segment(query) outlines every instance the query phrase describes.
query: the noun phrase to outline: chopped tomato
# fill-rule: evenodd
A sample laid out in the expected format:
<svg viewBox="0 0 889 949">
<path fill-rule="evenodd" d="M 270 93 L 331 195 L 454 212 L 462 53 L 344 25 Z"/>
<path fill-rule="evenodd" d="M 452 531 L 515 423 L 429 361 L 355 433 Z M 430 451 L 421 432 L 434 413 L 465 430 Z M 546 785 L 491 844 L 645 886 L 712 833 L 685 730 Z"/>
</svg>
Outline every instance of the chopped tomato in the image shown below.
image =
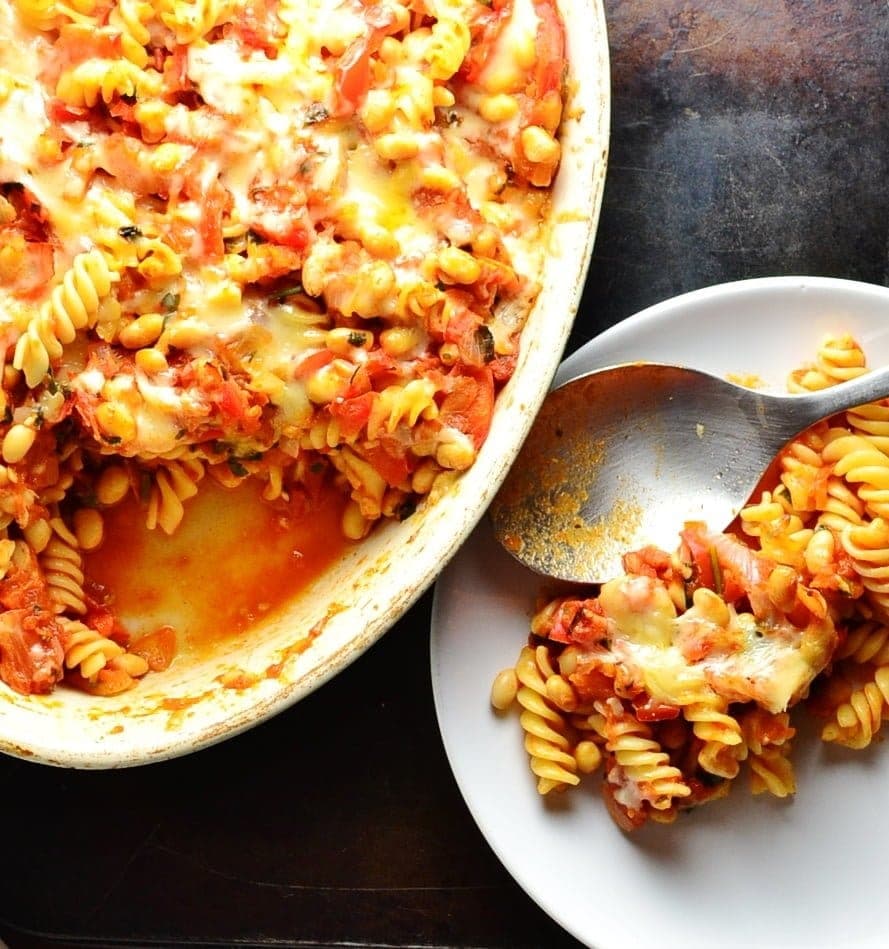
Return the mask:
<svg viewBox="0 0 889 949">
<path fill-rule="evenodd" d="M 388 485 L 395 487 L 405 487 L 412 469 L 400 443 L 393 439 L 383 438 L 378 447 L 364 449 L 363 454 Z"/>
<path fill-rule="evenodd" d="M 642 549 L 628 553 L 623 558 L 623 566 L 628 574 L 643 575 L 655 578 L 665 579 L 672 571 L 672 560 L 668 553 L 652 545 L 648 545 Z"/>
<path fill-rule="evenodd" d="M 138 195 L 155 195 L 166 196 L 169 187 L 168 176 L 152 169 L 150 163 L 145 161 L 145 147 L 142 142 L 116 131 L 105 138 L 101 152 L 101 159 L 96 165 L 113 176 L 124 189 Z"/>
<path fill-rule="evenodd" d="M 369 418 L 374 399 L 374 393 L 367 392 L 355 397 L 345 399 L 341 402 L 334 402 L 329 405 L 329 413 L 338 421 L 341 434 L 348 439 L 357 436 L 365 426 Z"/>
<path fill-rule="evenodd" d="M 717 586 L 714 569 L 715 562 L 712 545 L 705 525 L 697 522 L 688 523 L 681 533 L 683 545 L 682 556 L 695 567 L 696 572 L 695 585 L 715 590 Z"/>
<path fill-rule="evenodd" d="M 468 82 L 473 83 L 477 81 L 493 50 L 505 25 L 513 14 L 513 0 L 494 0 L 489 8 L 481 14 L 472 28 L 473 38 L 472 46 L 461 68 L 461 74 Z"/>
<path fill-rule="evenodd" d="M 95 630 L 105 637 L 112 639 L 122 645 L 127 641 L 127 636 L 119 626 L 112 612 L 106 607 L 90 599 L 89 590 L 91 585 L 88 581 L 85 586 L 88 599 L 88 610 L 83 620 L 90 628 Z M 92 591 L 98 593 L 96 586 L 92 585 Z"/>
<path fill-rule="evenodd" d="M 474 242 L 487 227 L 487 223 L 479 211 L 471 205 L 466 195 L 461 191 L 456 190 L 446 193 L 432 191 L 427 188 L 418 188 L 412 192 L 412 199 L 419 216 L 430 223 L 441 235 L 457 246 Z"/>
<path fill-rule="evenodd" d="M 494 403 L 494 387 L 492 373 L 487 366 L 474 368 L 466 367 L 455 368 L 448 377 L 448 381 L 450 389 L 440 407 L 439 418 L 442 423 L 462 431 L 471 438 L 476 449 L 484 442 L 490 426 Z"/>
<path fill-rule="evenodd" d="M 49 692 L 62 677 L 62 648 L 53 630 L 58 628 L 49 610 L 45 611 L 46 625 L 42 628 L 27 624 L 28 619 L 32 618 L 30 609 L 10 609 L 0 614 L 0 679 L 14 690 L 24 694 L 39 694 Z"/>
<path fill-rule="evenodd" d="M 225 27 L 227 34 L 235 35 L 246 48 L 262 50 L 269 58 L 277 57 L 280 45 L 279 38 L 284 33 L 284 27 L 278 16 L 279 0 L 252 0 L 246 5 L 239 5 L 234 13 L 232 22 Z"/>
<path fill-rule="evenodd" d="M 24 694 L 49 692 L 62 676 L 63 651 L 59 637 L 60 631 L 35 555 L 28 550 L 29 562 L 19 566 L 12 566 L 0 583 L 0 604 L 4 608 L 0 613 L 0 678 L 13 689 Z"/>
<path fill-rule="evenodd" d="M 201 247 L 201 258 L 210 261 L 216 261 L 221 259 L 225 250 L 223 232 L 223 217 L 232 207 L 232 195 L 217 178 L 204 192 L 201 202 L 202 213 L 199 232 Z"/>
<path fill-rule="evenodd" d="M 333 353 L 328 350 L 321 350 L 305 357 L 299 362 L 295 368 L 294 373 L 295 378 L 299 379 L 303 379 L 307 378 L 331 362 L 335 358 Z"/>
<path fill-rule="evenodd" d="M 0 193 L 5 203 L 4 208 L 7 204 L 12 208 L 14 215 L 11 221 L 4 221 L 28 242 L 46 242 L 49 235 L 45 214 L 42 204 L 26 187 L 14 185 L 8 185 L 3 187 Z M 6 240 L 0 242 L 0 247 L 5 246 Z"/>
<path fill-rule="evenodd" d="M 564 27 L 559 13 L 553 0 L 535 0 L 535 9 L 539 19 L 536 38 L 537 61 L 533 73 L 534 90 L 530 93 L 535 100 L 541 100 L 548 94 L 553 92 L 560 93 L 565 65 L 565 36 Z"/>
<path fill-rule="evenodd" d="M 656 722 L 676 719 L 680 713 L 679 707 L 658 701 L 648 696 L 642 696 L 638 702 L 634 702 L 635 714 L 639 722 Z"/>
<path fill-rule="evenodd" d="M 609 675 L 600 668 L 596 660 L 591 655 L 584 655 L 579 658 L 576 670 L 570 676 L 570 681 L 576 690 L 580 699 L 586 703 L 604 700 L 614 695 L 615 685 L 613 675 Z"/>
<path fill-rule="evenodd" d="M 160 131 L 149 137 L 148 129 L 140 126 L 136 117 L 138 104 L 135 100 L 115 99 L 108 106 L 109 115 L 118 120 L 128 137 L 139 138 L 149 144 L 157 143 L 165 137 L 165 131 Z"/>
<path fill-rule="evenodd" d="M 775 565 L 771 561 L 733 536 L 724 534 L 711 534 L 701 522 L 689 522 L 681 533 L 684 551 L 688 553 L 697 571 L 696 586 L 705 586 L 716 591 L 728 603 L 734 603 L 743 596 L 757 598 L 763 591 L 765 582 Z"/>
<path fill-rule="evenodd" d="M 515 371 L 517 360 L 517 354 L 510 354 L 497 357 L 488 364 L 496 384 L 503 384 L 511 378 Z"/>
<path fill-rule="evenodd" d="M 223 415 L 235 420 L 243 419 L 246 410 L 246 406 L 242 397 L 242 391 L 233 380 L 224 380 L 219 388 L 215 400 Z"/>
<path fill-rule="evenodd" d="M 197 362 L 184 367 L 179 380 L 182 385 L 193 385 L 201 391 L 227 421 L 226 429 L 234 422 L 240 431 L 251 433 L 256 431 L 261 421 L 261 406 L 267 403 L 267 396 L 261 393 L 251 391 L 241 386 L 235 378 L 225 377 L 217 366 L 206 363 Z"/>
<path fill-rule="evenodd" d="M 41 75 L 43 82 L 53 89 L 56 85 L 59 77 L 63 72 L 89 60 L 116 60 L 122 58 L 121 35 L 98 30 L 89 26 L 73 23 L 67 23 L 61 28 L 58 38 L 54 41 L 51 54 L 46 57 L 46 67 Z"/>
<path fill-rule="evenodd" d="M 85 121 L 90 111 L 85 107 L 78 107 L 69 105 L 55 98 L 47 100 L 45 108 L 47 117 L 55 128 L 70 122 Z"/>
<path fill-rule="evenodd" d="M 52 246 L 47 242 L 26 242 L 21 234 L 11 234 L 7 231 L 0 233 L 0 284 L 19 297 L 26 298 L 42 292 L 50 281 L 54 271 L 53 253 Z"/>
<path fill-rule="evenodd" d="M 164 625 L 152 632 L 144 635 L 133 641 L 129 647 L 128 651 L 145 659 L 151 671 L 162 671 L 169 667 L 175 655 L 176 649 L 176 635 L 172 626 Z"/>
<path fill-rule="evenodd" d="M 297 252 L 304 251 L 309 245 L 313 232 L 304 208 L 290 210 L 272 219 L 264 218 L 254 222 L 252 229 L 255 233 L 277 244 Z M 291 270 L 299 268 L 291 266 Z"/>
<path fill-rule="evenodd" d="M 549 618 L 545 629 L 535 631 L 554 641 L 564 643 L 574 643 L 590 647 L 595 646 L 607 640 L 609 634 L 606 619 L 597 600 L 587 599 L 566 598 L 560 603 L 559 607 Z"/>
<path fill-rule="evenodd" d="M 368 37 L 362 37 L 351 44 L 339 61 L 336 71 L 336 85 L 338 100 L 337 114 L 343 116 L 352 114 L 358 109 L 370 85 L 370 45 Z"/>
<path fill-rule="evenodd" d="M 539 102 L 550 93 L 560 91 L 565 64 L 565 33 L 563 23 L 554 0 L 532 0 L 538 19 L 535 42 L 537 57 L 529 86 L 525 90 L 533 102 Z M 514 9 L 513 0 L 494 0 L 489 9 L 481 15 L 473 29 L 473 45 L 463 64 L 461 74 L 468 83 L 476 83 L 480 78 L 488 62 L 502 38 L 504 29 L 513 16 Z"/>
<path fill-rule="evenodd" d="M 362 103 L 370 85 L 371 71 L 371 56 L 375 54 L 383 40 L 392 30 L 396 23 L 395 14 L 390 8 L 382 4 L 368 6 L 363 13 L 369 28 L 367 33 L 353 41 L 341 56 L 335 69 L 337 101 L 336 115 L 343 118 L 355 113 Z"/>
<path fill-rule="evenodd" d="M 366 377 L 378 391 L 389 385 L 398 383 L 402 378 L 402 371 L 397 362 L 382 350 L 377 349 L 370 352 L 354 383 L 357 383 L 362 373 L 366 373 Z"/>
<path fill-rule="evenodd" d="M 166 57 L 163 67 L 164 84 L 170 93 L 177 93 L 187 91 L 191 88 L 192 84 L 188 76 L 188 45 L 176 45 L 170 55 Z"/>
<path fill-rule="evenodd" d="M 250 224 L 252 231 L 269 241 L 296 251 L 305 251 L 315 233 L 307 211 L 305 194 L 297 183 L 286 185 L 279 186 L 273 189 L 254 190 L 253 197 L 259 213 L 252 217 Z"/>
</svg>

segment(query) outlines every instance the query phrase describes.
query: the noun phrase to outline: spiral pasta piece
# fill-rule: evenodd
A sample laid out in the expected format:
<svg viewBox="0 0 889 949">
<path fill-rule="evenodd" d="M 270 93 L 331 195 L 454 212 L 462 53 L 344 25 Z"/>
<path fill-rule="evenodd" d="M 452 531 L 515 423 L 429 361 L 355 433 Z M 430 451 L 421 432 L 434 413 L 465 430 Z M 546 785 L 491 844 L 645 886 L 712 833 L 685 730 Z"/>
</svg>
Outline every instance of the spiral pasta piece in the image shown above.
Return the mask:
<svg viewBox="0 0 889 949">
<path fill-rule="evenodd" d="M 57 614 L 69 612 L 81 615 L 87 611 L 83 587 L 84 577 L 81 554 L 76 536 L 68 528 L 60 517 L 56 516 L 48 520 L 52 534 L 39 556 L 39 562 L 44 574 L 48 594 Z"/>
<path fill-rule="evenodd" d="M 78 330 L 87 328 L 99 311 L 102 300 L 110 293 L 112 285 L 120 278 L 111 268 L 103 252 L 95 248 L 76 256 L 60 282 L 53 290 L 49 299 L 31 320 L 27 329 L 18 340 L 13 359 L 13 367 L 24 372 L 27 385 L 33 389 L 44 379 L 53 361 L 61 357 L 64 344 L 72 342 Z"/>
<path fill-rule="evenodd" d="M 349 448 L 344 448 L 331 456 L 331 460 L 336 468 L 345 476 L 352 488 L 352 498 L 358 505 L 363 516 L 371 520 L 378 518 L 381 514 L 383 500 L 387 487 L 386 481 L 370 462 L 360 456 Z"/>
<path fill-rule="evenodd" d="M 181 44 L 189 44 L 201 38 L 217 24 L 230 5 L 226 0 L 161 0 L 158 4 L 160 20 L 174 33 L 177 42 Z"/>
<path fill-rule="evenodd" d="M 880 517 L 866 524 L 847 528 L 841 535 L 842 546 L 854 563 L 855 569 L 866 591 L 867 598 L 883 616 L 889 618 L 889 524 Z"/>
<path fill-rule="evenodd" d="M 751 792 L 755 794 L 769 793 L 776 797 L 783 798 L 795 793 L 795 779 L 793 767 L 789 757 L 791 750 L 790 740 L 796 732 L 789 722 L 789 715 L 785 712 L 773 714 L 754 706 L 739 716 L 750 775 Z"/>
<path fill-rule="evenodd" d="M 760 548 L 766 556 L 778 563 L 801 568 L 804 562 L 805 551 L 812 537 L 813 529 L 805 527 L 800 515 L 787 513 L 785 506 L 771 492 L 765 491 L 757 503 L 745 507 L 740 514 L 742 530 L 747 534 L 759 538 Z"/>
<path fill-rule="evenodd" d="M 823 454 L 824 460 L 833 464 L 834 472 L 852 484 L 858 485 L 857 492 L 867 511 L 874 517 L 889 517 L 889 455 L 880 450 L 867 435 L 848 435 L 833 440 L 825 446 Z"/>
<path fill-rule="evenodd" d="M 402 422 L 412 428 L 421 417 L 428 418 L 435 418 L 437 414 L 437 406 L 434 399 L 438 386 L 430 379 L 418 379 L 409 381 L 405 386 L 390 386 L 377 394 L 367 424 L 367 434 L 369 438 L 377 438 L 384 432 L 391 435 Z"/>
<path fill-rule="evenodd" d="M 776 492 L 764 491 L 757 501 L 746 505 L 739 513 L 742 531 L 749 536 L 758 537 L 762 535 L 763 529 L 790 515 L 791 508 L 786 497 Z"/>
<path fill-rule="evenodd" d="M 818 348 L 814 365 L 792 372 L 787 383 L 789 391 L 796 392 L 819 390 L 855 378 L 867 371 L 865 355 L 859 344 L 848 334 L 831 334 L 824 337 Z"/>
<path fill-rule="evenodd" d="M 693 733 L 703 743 L 698 756 L 698 763 L 708 773 L 731 780 L 738 774 L 740 760 L 747 756 L 740 725 L 736 719 L 727 713 L 728 702 L 713 694 L 702 696 L 682 709 L 683 716 L 692 726 Z"/>
<path fill-rule="evenodd" d="M 859 525 L 863 523 L 866 513 L 865 502 L 856 491 L 849 487 L 841 477 L 829 476 L 826 485 L 826 496 L 820 512 L 817 518 L 817 526 L 840 530 L 850 525 Z"/>
<path fill-rule="evenodd" d="M 785 798 L 796 793 L 796 784 L 793 766 L 788 757 L 789 748 L 785 746 L 779 747 L 768 747 L 757 753 L 750 753 L 748 761 L 751 775 L 750 787 L 753 794 L 767 793 L 779 798 Z"/>
<path fill-rule="evenodd" d="M 858 664 L 872 663 L 878 666 L 889 664 L 889 625 L 869 621 L 850 629 L 845 642 L 838 651 L 837 658 L 848 659 Z"/>
<path fill-rule="evenodd" d="M 525 748 L 529 755 L 531 770 L 538 777 L 537 792 L 544 794 L 578 784 L 577 762 L 571 751 L 567 719 L 558 708 L 547 687 L 547 682 L 555 673 L 549 664 L 546 647 L 540 646 L 537 651 L 528 646 L 522 649 L 515 670 L 519 685 L 516 698 L 523 710 L 520 716 L 520 723 L 525 734 Z"/>
<path fill-rule="evenodd" d="M 825 464 L 822 455 L 824 447 L 824 432 L 816 427 L 808 431 L 793 441 L 784 449 L 779 457 L 781 482 L 788 495 L 793 511 L 799 513 L 819 510 L 826 493 L 826 484 L 831 471 Z"/>
<path fill-rule="evenodd" d="M 471 41 L 469 29 L 465 22 L 452 16 L 448 16 L 446 11 L 442 11 L 432 28 L 427 55 L 430 67 L 430 77 L 434 80 L 445 80 L 450 78 L 459 70 L 470 47 Z"/>
<path fill-rule="evenodd" d="M 889 405 L 885 399 L 876 402 L 868 403 L 854 408 L 847 411 L 845 416 L 847 424 L 853 433 L 867 436 L 874 445 L 882 451 L 889 454 Z"/>
<path fill-rule="evenodd" d="M 673 807 L 674 801 L 692 795 L 680 769 L 670 763 L 669 756 L 653 738 L 650 728 L 622 709 L 618 700 L 612 699 L 604 703 L 597 703 L 597 708 L 605 717 L 606 750 L 610 753 L 617 768 L 608 772 L 608 781 L 622 789 L 625 782 L 630 782 L 633 788 L 624 800 L 616 796 L 618 802 L 630 806 L 635 795 L 656 810 L 664 811 Z"/>
<path fill-rule="evenodd" d="M 154 5 L 146 0 L 119 0 L 109 13 L 108 22 L 110 27 L 119 33 L 121 40 L 121 49 L 125 57 L 140 69 L 144 69 L 149 60 L 147 47 L 151 39 L 151 34 L 146 24 L 150 22 L 154 15 Z"/>
<path fill-rule="evenodd" d="M 77 669 L 86 680 L 94 679 L 99 670 L 105 667 L 109 661 L 123 655 L 125 651 L 122 646 L 79 621 L 67 620 L 62 623 L 65 633 L 65 666 L 70 669 Z"/>
<path fill-rule="evenodd" d="M 142 657 L 128 652 L 118 643 L 78 620 L 61 619 L 66 668 L 77 671 L 82 678 L 84 687 L 99 694 L 117 694 L 134 686 L 137 679 L 148 672 L 150 664 Z"/>
<path fill-rule="evenodd" d="M 159 96 L 163 88 L 163 80 L 159 73 L 150 69 L 142 69 L 128 59 L 114 60 L 92 59 L 79 64 L 61 73 L 56 86 L 56 95 L 63 103 L 78 108 L 91 108 L 100 101 L 108 105 L 116 98 L 134 97 L 144 99 Z"/>
<path fill-rule="evenodd" d="M 82 449 L 73 442 L 60 448 L 57 453 L 56 458 L 58 466 L 58 476 L 54 482 L 41 490 L 38 496 L 39 502 L 48 508 L 53 508 L 65 499 L 76 478 L 82 470 L 84 465 Z"/>
<path fill-rule="evenodd" d="M 25 23 L 37 30 L 46 31 L 53 29 L 58 24 L 59 16 L 56 0 L 13 0 L 14 5 Z"/>
<path fill-rule="evenodd" d="M 889 707 L 889 665 L 884 665 L 874 670 L 872 679 L 853 691 L 848 700 L 838 707 L 835 714 L 835 719 L 827 724 L 822 731 L 822 739 L 856 749 L 866 748 L 880 729 L 883 719 L 887 717 L 887 707 Z"/>
<path fill-rule="evenodd" d="M 45 378 L 50 368 L 51 363 L 61 357 L 63 349 L 57 333 L 55 317 L 50 307 L 44 305 L 30 320 L 26 330 L 17 341 L 12 363 L 14 368 L 23 372 L 28 386 L 34 388 Z"/>
<path fill-rule="evenodd" d="M 103 298 L 109 294 L 114 283 L 119 280 L 119 276 L 110 266 L 106 256 L 98 247 L 76 256 L 59 285 L 54 288 L 50 300 L 53 316 L 56 322 L 57 335 L 62 343 L 72 342 L 77 331 L 91 326 Z"/>
<path fill-rule="evenodd" d="M 197 494 L 198 486 L 205 473 L 205 466 L 199 459 L 193 458 L 188 460 L 166 462 L 152 473 L 152 482 L 149 492 L 146 519 L 146 525 L 151 531 L 159 526 L 166 534 L 173 534 L 185 515 L 184 502 Z"/>
</svg>

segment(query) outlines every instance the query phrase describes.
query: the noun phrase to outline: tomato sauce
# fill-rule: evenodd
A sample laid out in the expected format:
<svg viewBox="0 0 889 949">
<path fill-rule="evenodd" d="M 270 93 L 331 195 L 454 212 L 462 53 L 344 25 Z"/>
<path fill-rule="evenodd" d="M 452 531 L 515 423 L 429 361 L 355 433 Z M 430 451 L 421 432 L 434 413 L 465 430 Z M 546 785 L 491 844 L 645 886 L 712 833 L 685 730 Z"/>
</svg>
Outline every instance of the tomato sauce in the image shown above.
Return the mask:
<svg viewBox="0 0 889 949">
<path fill-rule="evenodd" d="M 172 536 L 145 527 L 144 509 L 132 498 L 105 512 L 105 538 L 100 548 L 84 556 L 84 567 L 88 580 L 97 584 L 105 602 L 134 637 L 168 623 L 177 631 L 178 650 L 192 653 L 210 648 L 215 642 L 244 633 L 259 619 L 280 609 L 339 556 L 352 543 L 343 538 L 340 525 L 345 499 L 339 491 L 327 490 L 308 506 L 302 500 L 266 502 L 260 496 L 261 485 L 248 481 L 233 489 L 224 488 L 207 478 L 197 496 L 186 503 L 186 517 Z"/>
</svg>

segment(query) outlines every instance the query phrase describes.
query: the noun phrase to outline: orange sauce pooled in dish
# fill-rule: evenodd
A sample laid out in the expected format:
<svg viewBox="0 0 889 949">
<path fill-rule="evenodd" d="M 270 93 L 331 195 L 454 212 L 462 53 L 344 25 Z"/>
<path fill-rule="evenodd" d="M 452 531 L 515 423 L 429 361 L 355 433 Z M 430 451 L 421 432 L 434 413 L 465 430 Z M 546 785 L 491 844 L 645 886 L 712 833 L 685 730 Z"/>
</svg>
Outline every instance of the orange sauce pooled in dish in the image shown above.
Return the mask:
<svg viewBox="0 0 889 949">
<path fill-rule="evenodd" d="M 186 502 L 185 518 L 172 536 L 145 527 L 145 509 L 131 499 L 105 512 L 105 538 L 99 549 L 84 556 L 86 576 L 100 586 L 107 604 L 134 638 L 167 623 L 176 630 L 179 650 L 195 654 L 223 638 L 242 634 L 258 619 L 281 608 L 343 552 L 350 542 L 343 538 L 340 523 L 345 500 L 338 491 L 327 490 L 308 506 L 303 500 L 266 502 L 260 496 L 261 486 L 248 481 L 233 489 L 224 488 L 207 478 L 197 496 Z"/>
</svg>

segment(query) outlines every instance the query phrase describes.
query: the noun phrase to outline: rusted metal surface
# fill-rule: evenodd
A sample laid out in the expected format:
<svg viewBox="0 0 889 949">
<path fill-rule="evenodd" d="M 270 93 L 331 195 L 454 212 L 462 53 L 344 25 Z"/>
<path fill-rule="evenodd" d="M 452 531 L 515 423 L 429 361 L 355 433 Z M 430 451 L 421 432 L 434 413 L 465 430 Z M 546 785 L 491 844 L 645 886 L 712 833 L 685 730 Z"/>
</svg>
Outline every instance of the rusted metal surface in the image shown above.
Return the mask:
<svg viewBox="0 0 889 949">
<path fill-rule="evenodd" d="M 455 787 L 438 736 L 429 681 L 427 636 L 431 598 L 426 595 L 384 639 L 333 682 L 290 711 L 247 735 L 189 758 L 126 772 L 73 773 L 2 758 L 0 776 L 6 812 L 0 930 L 12 947 L 88 940 L 100 945 L 193 942 L 262 944 L 471 946 L 508 949 L 576 947 L 515 885 L 484 843 Z M 821 274 L 886 283 L 889 278 L 889 6 L 875 0 L 710 0 L 607 0 L 613 85 L 611 158 L 597 243 L 581 313 L 568 347 L 575 347 L 623 317 L 674 294 L 724 280 L 783 273 Z"/>
<path fill-rule="evenodd" d="M 573 348 L 610 324 L 668 296 L 725 280 L 789 273 L 835 276 L 885 283 L 889 274 L 886 246 L 889 215 L 889 95 L 889 9 L 879 2 L 766 0 L 750 3 L 623 0 L 607 4 L 612 62 L 613 102 L 611 157 L 599 232 L 585 300 L 570 344 Z"/>
</svg>

